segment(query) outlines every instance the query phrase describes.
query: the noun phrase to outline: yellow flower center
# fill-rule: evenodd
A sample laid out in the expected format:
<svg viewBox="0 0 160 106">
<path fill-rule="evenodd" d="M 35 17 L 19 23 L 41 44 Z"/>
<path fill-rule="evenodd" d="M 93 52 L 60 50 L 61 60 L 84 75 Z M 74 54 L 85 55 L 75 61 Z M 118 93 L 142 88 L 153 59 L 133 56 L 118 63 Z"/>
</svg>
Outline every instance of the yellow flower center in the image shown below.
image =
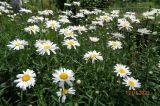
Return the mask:
<svg viewBox="0 0 160 106">
<path fill-rule="evenodd" d="M 117 43 L 116 42 L 112 42 L 112 46 L 117 46 Z"/>
<path fill-rule="evenodd" d="M 53 28 L 55 26 L 55 22 L 51 22 L 50 24 Z"/>
<path fill-rule="evenodd" d="M 119 73 L 123 74 L 124 72 L 125 74 L 125 70 L 122 68 L 120 68 L 119 71 Z"/>
<path fill-rule="evenodd" d="M 68 74 L 64 73 L 61 73 L 59 77 L 64 80 L 66 80 L 68 78 Z"/>
<path fill-rule="evenodd" d="M 129 85 L 132 86 L 136 85 L 135 84 L 135 82 L 133 81 L 129 81 Z"/>
<path fill-rule="evenodd" d="M 51 48 L 51 45 L 45 45 L 44 48 L 47 49 Z"/>
<path fill-rule="evenodd" d="M 20 42 L 15 42 L 17 43 L 14 45 L 19 46 L 22 44 Z"/>
<path fill-rule="evenodd" d="M 68 90 L 67 89 L 63 89 L 62 94 L 64 95 L 68 93 Z"/>
<path fill-rule="evenodd" d="M 125 22 L 124 24 L 124 28 L 125 26 L 126 28 L 129 27 L 129 23 L 127 22 Z"/>
<path fill-rule="evenodd" d="M 91 54 L 90 56 L 93 60 L 94 57 L 95 59 L 97 55 L 95 54 Z"/>
<path fill-rule="evenodd" d="M 107 16 L 102 17 L 105 19 L 103 20 L 109 20 L 109 17 Z"/>
<path fill-rule="evenodd" d="M 33 31 L 35 30 L 34 26 L 29 27 L 30 30 Z"/>
<path fill-rule="evenodd" d="M 68 41 L 67 43 L 70 45 L 74 45 L 76 43 L 73 41 Z"/>
<path fill-rule="evenodd" d="M 71 35 L 69 36 L 73 35 L 73 32 L 71 31 L 66 32 L 69 34 L 67 35 Z"/>
<path fill-rule="evenodd" d="M 22 80 L 26 82 L 26 81 L 30 80 L 30 75 L 29 74 L 25 74 L 22 76 Z"/>
</svg>

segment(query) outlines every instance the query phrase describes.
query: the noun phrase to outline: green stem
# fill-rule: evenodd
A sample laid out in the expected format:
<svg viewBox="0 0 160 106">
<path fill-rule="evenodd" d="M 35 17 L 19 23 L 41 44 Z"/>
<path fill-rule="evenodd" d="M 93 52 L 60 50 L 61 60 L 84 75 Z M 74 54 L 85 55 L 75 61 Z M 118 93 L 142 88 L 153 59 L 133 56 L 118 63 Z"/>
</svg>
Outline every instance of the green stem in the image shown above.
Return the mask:
<svg viewBox="0 0 160 106">
<path fill-rule="evenodd" d="M 20 96 L 21 104 L 23 104 L 23 91 L 21 90 Z"/>
</svg>

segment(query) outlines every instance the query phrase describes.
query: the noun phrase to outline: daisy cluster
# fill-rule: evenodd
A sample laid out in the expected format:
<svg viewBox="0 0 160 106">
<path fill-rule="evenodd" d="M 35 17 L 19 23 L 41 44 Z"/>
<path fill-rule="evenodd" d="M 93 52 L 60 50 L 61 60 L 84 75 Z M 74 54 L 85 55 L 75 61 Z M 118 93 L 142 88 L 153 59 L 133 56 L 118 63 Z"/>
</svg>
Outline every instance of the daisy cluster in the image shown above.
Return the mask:
<svg viewBox="0 0 160 106">
<path fill-rule="evenodd" d="M 147 19 L 154 20 L 156 15 L 157 17 L 160 13 L 160 9 L 151 8 L 153 9 L 151 11 L 147 11 L 143 13 L 143 16 Z"/>
<path fill-rule="evenodd" d="M 63 68 L 58 69 L 60 70 L 55 70 L 55 73 L 52 74 L 53 78 L 51 79 L 53 79 L 53 83 L 58 83 L 58 84 L 60 88 L 59 92 L 58 90 L 57 93 L 58 98 L 59 96 L 59 101 L 63 101 L 61 102 L 64 103 L 66 99 L 66 95 L 70 94 L 73 95 L 75 94 L 75 90 L 72 88 L 73 84 L 71 83 L 75 80 L 74 76 L 74 72 L 72 70 Z M 33 70 L 27 69 L 25 72 L 24 70 L 22 74 L 18 74 L 16 77 L 18 78 L 15 80 L 14 79 L 14 83 L 17 83 L 16 87 L 18 87 L 24 91 L 28 89 L 27 88 L 29 89 L 35 85 L 36 81 L 36 74 Z"/>
<path fill-rule="evenodd" d="M 12 6 L 6 2 L 0 1 L 0 16 L 3 15 L 5 15 L 10 18 L 11 21 L 14 21 L 16 16 L 20 15 L 22 15 L 18 13 L 14 13 L 12 9 Z M 22 8 L 18 11 L 21 13 L 32 13 L 32 11 L 28 9 Z"/>
<path fill-rule="evenodd" d="M 130 77 L 131 73 L 129 67 L 128 67 L 125 65 L 120 64 L 116 64 L 114 67 L 115 71 L 113 72 L 117 73 L 117 76 L 121 76 L 119 77 L 124 78 L 123 80 L 124 82 L 122 83 L 129 87 L 129 90 L 135 90 L 135 88 L 140 88 L 141 87 L 141 83 L 138 83 L 140 82 L 132 77 Z"/>
<path fill-rule="evenodd" d="M 53 17 L 54 15 L 52 10 L 48 10 L 38 11 L 36 15 L 32 16 L 25 22 L 29 23 L 24 27 L 23 32 L 24 30 L 25 35 L 29 36 L 34 37 L 33 42 L 27 41 L 23 39 L 17 38 L 10 42 L 7 46 L 10 50 L 14 50 L 17 52 L 20 50 L 24 49 L 29 45 L 34 45 L 35 51 L 39 55 L 43 56 L 48 55 L 52 55 L 52 54 L 56 55 L 58 50 L 62 49 L 61 45 L 69 50 L 73 50 L 78 52 L 81 55 L 80 47 L 83 43 L 83 41 L 79 42 L 81 38 L 92 44 L 100 45 L 100 41 L 103 41 L 107 39 L 101 39 L 101 36 L 107 36 L 109 39 L 109 41 L 105 42 L 105 46 L 110 49 L 113 53 L 118 50 L 123 48 L 123 46 L 127 46 L 125 40 L 126 37 L 123 32 L 129 33 L 133 31 L 134 25 L 138 25 L 141 20 L 136 17 L 136 13 L 132 12 L 127 12 L 121 16 L 119 10 L 114 10 L 110 12 L 106 12 L 99 9 L 88 10 L 86 9 L 81 9 L 74 14 L 71 10 L 62 11 L 58 17 L 59 18 Z M 75 79 L 74 73 L 71 69 L 61 68 L 56 70 L 52 75 L 53 83 L 58 84 L 59 90 L 57 93 L 60 101 L 64 103 L 68 94 L 75 95 L 75 90 L 73 87 L 73 82 Z M 114 72 L 123 79 L 125 85 L 129 87 L 129 90 L 134 90 L 141 87 L 141 82 L 140 84 L 138 80 L 131 77 L 131 73 L 129 68 L 125 65 L 119 64 L 114 65 Z M 17 75 L 17 80 L 13 81 L 18 84 L 16 86 L 23 90 L 27 90 L 35 85 L 37 75 L 32 69 L 28 69 L 22 73 Z M 101 53 L 100 49 L 95 50 L 90 49 L 90 50 L 84 52 L 83 57 L 84 61 L 94 63 L 97 61 L 102 61 L 107 58 L 103 57 L 103 53 Z M 152 19 L 153 14 L 159 15 L 159 9 L 152 9 L 152 11 L 147 12 L 143 13 L 144 19 Z M 153 32 L 147 28 L 136 28 L 135 32 L 142 36 L 148 35 Z M 80 6 L 80 2 L 74 2 L 72 3 L 65 3 L 65 6 Z M 93 32 L 100 29 L 106 30 L 109 32 L 104 34 L 98 33 Z M 20 11 L 22 15 L 22 13 L 32 13 L 32 11 L 27 9 L 22 8 Z M 112 32 L 112 26 L 116 28 L 116 31 Z M 88 32 L 94 33 L 93 35 L 85 34 Z M 73 20 L 80 23 L 78 25 L 73 22 Z M 52 41 L 57 38 L 57 43 Z M 77 84 L 81 82 L 80 80 L 77 80 Z M 49 34 L 52 34 L 50 38 L 49 39 Z M 0 7 L 0 13 L 2 8 Z M 60 41 L 60 46 L 58 42 Z M 51 37 L 54 36 L 54 38 Z"/>
<path fill-rule="evenodd" d="M 11 5 L 6 2 L 4 2 L 0 1 L 0 15 L 5 14 L 13 13 L 12 9 L 11 11 L 12 7 L 10 6 Z"/>
</svg>

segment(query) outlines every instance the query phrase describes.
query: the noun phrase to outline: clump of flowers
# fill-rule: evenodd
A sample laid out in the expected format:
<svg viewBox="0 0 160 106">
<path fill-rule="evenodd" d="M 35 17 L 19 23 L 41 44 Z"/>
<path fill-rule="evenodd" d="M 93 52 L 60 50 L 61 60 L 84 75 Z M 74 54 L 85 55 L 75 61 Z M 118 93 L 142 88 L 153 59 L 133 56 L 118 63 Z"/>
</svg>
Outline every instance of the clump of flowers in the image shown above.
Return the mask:
<svg viewBox="0 0 160 106">
<path fill-rule="evenodd" d="M 154 17 L 157 16 L 160 14 L 160 9 L 154 9 L 154 7 L 151 11 L 147 11 L 142 14 L 144 17 L 144 18 L 152 20 L 156 18 Z"/>
<path fill-rule="evenodd" d="M 124 16 L 126 19 L 130 19 L 132 23 L 140 23 L 140 20 L 136 18 L 135 13 L 136 12 L 126 12 L 124 15 Z"/>
<path fill-rule="evenodd" d="M 55 70 L 55 73 L 51 74 L 53 75 L 53 83 L 59 83 L 59 87 L 62 87 L 59 89 L 61 90 L 57 92 L 57 96 L 59 96 L 59 101 L 63 101 L 61 102 L 64 103 L 66 99 L 66 95 L 69 94 L 73 94 L 71 95 L 75 94 L 75 90 L 72 88 L 73 83 L 72 85 L 72 81 L 76 80 L 75 79 L 74 76 L 74 72 L 71 70 L 63 68 L 58 69 L 60 70 Z M 71 86 L 71 88 L 67 89 L 65 86 L 65 83 L 70 86 Z"/>
<path fill-rule="evenodd" d="M 128 68 L 126 65 L 118 64 L 117 63 L 114 67 L 115 71 L 113 71 L 117 73 L 117 76 L 119 76 L 125 79 L 122 80 L 125 81 L 121 84 L 126 84 L 124 85 L 129 87 L 129 90 L 135 90 L 135 88 L 140 88 L 141 87 L 141 83 L 138 83 L 140 82 L 132 77 L 128 77 L 132 74 L 131 73 L 129 70 L 129 66 Z"/>
<path fill-rule="evenodd" d="M 133 55 L 134 56 L 131 60 L 135 63 L 135 59 L 137 58 L 141 51 L 148 52 L 144 48 L 138 47 L 145 44 L 144 37 L 140 37 L 140 40 L 138 39 L 137 34 L 142 35 L 158 35 L 159 33 L 157 29 L 160 22 L 152 28 L 147 24 L 153 24 L 158 21 L 156 17 L 160 14 L 160 9 L 152 9 L 143 13 L 143 18 L 134 12 L 127 12 L 122 15 L 119 10 L 114 10 L 109 13 L 99 9 L 81 9 L 76 6 L 80 6 L 80 2 L 73 2 L 71 3 L 65 3 L 65 9 L 72 9 L 73 12 L 69 10 L 58 12 L 62 15 L 53 16 L 53 11 L 51 10 L 38 11 L 38 15 L 32 16 L 27 20 L 27 24 L 34 24 L 28 26 L 23 29 L 26 33 L 36 35 L 37 33 L 36 40 L 32 38 L 29 42 L 31 44 L 35 43 L 33 48 L 28 49 L 25 53 L 29 53 L 26 59 L 23 64 L 26 65 L 35 65 L 39 66 L 42 65 L 37 63 L 40 59 L 40 63 L 44 64 L 41 68 L 47 68 L 47 72 L 50 68 L 50 63 L 56 63 L 52 65 L 59 65 L 57 66 L 65 65 L 68 67 L 67 65 L 71 65 L 78 70 L 92 69 L 90 68 L 83 63 L 80 63 L 79 59 L 81 59 L 77 54 L 81 56 L 81 53 L 85 52 L 82 56 L 84 61 L 89 62 L 94 66 L 95 71 L 91 77 L 97 74 L 98 71 L 103 73 L 103 69 L 107 68 L 107 64 L 110 65 L 116 62 L 116 60 L 121 61 L 125 61 L 126 59 L 116 58 L 122 56 L 122 58 L 125 56 L 129 57 Z M 52 74 L 52 79 L 54 84 L 57 85 L 58 89 L 56 93 L 58 97 L 60 102 L 64 103 L 69 95 L 74 95 L 76 91 L 74 88 L 75 74 L 73 70 L 64 68 L 60 68 L 55 70 Z M 119 64 L 115 64 L 113 71 L 121 80 L 123 85 L 127 87 L 130 90 L 135 90 L 141 87 L 141 84 L 138 79 L 135 79 L 132 75 L 131 69 L 127 65 Z M 29 89 L 35 85 L 36 79 L 36 73 L 32 70 L 28 69 L 22 73 L 15 76 L 18 78 L 14 82 L 18 88 L 22 89 L 23 91 Z M 18 22 L 19 17 L 17 16 L 22 16 L 22 13 L 32 13 L 32 11 L 27 9 L 21 8 L 20 13 L 13 14 L 12 8 L 6 3 L 0 2 L 0 16 L 5 15 L 11 19 L 10 21 Z M 29 45 L 27 41 L 19 39 L 16 39 L 8 43 L 7 47 L 13 50 L 19 50 L 24 49 L 28 45 Z M 110 53 L 110 49 L 117 51 L 123 48 L 123 42 L 128 50 L 120 50 L 122 55 L 119 55 L 115 57 L 111 57 L 108 55 L 115 52 L 111 51 Z M 103 92 L 99 87 L 94 87 L 95 91 L 97 95 Z M 81 88 L 80 84 L 86 84 L 80 80 L 76 80 L 76 85 Z M 42 56 L 35 56 L 36 53 L 30 53 L 33 49 L 36 49 L 37 54 Z M 63 46 L 72 51 L 68 52 L 70 53 L 65 53 L 66 49 L 62 50 Z M 58 50 L 61 46 L 60 55 L 56 55 Z M 103 53 L 108 53 L 107 58 L 103 57 Z M 36 61 L 26 62 L 26 60 L 37 59 Z M 102 61 L 102 64 L 95 64 L 96 61 Z M 146 28 L 143 28 L 143 23 L 148 25 Z M 153 75 L 152 71 L 147 72 L 151 75 Z M 91 51 L 86 51 L 87 48 L 91 49 Z M 56 44 L 52 40 L 59 42 Z M 155 18 L 155 22 L 151 21 Z M 104 52 L 96 51 L 96 49 Z M 6 29 L 6 25 L 5 27 L 1 29 Z M 85 77 L 86 73 L 84 73 L 84 79 Z M 128 41 L 132 38 L 131 42 Z M 26 23 L 22 23 L 23 26 Z M 138 28 L 140 25 L 142 28 Z M 153 50 L 157 50 L 154 47 Z M 131 55 L 126 53 L 130 53 L 131 51 Z M 69 58 L 68 54 L 71 54 Z M 44 62 L 41 62 L 44 58 Z M 49 63 L 43 63 L 48 61 Z M 33 25 L 36 23 L 38 25 Z M 113 36 L 108 36 L 111 34 Z M 73 60 L 71 62 L 68 60 Z M 57 46 L 58 43 L 60 46 Z M 158 67 L 160 67 L 160 62 L 159 65 Z M 135 26 L 136 28 L 132 28 Z M 31 58 L 34 56 L 35 58 Z M 52 56 L 45 56 L 50 55 Z M 82 45 L 82 47 L 79 46 Z"/>
</svg>

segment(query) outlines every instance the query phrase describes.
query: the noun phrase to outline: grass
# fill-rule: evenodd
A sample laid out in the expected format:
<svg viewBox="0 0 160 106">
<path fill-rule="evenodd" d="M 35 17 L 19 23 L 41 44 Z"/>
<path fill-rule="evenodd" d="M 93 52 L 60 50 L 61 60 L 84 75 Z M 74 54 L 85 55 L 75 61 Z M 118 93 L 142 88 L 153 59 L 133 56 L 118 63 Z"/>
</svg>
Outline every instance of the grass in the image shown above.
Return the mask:
<svg viewBox="0 0 160 106">
<path fill-rule="evenodd" d="M 150 9 L 151 8 L 160 8 L 160 5 L 158 4 L 153 3 L 155 2 L 137 2 L 131 3 L 133 2 L 128 2 L 124 3 L 126 2 L 122 3 L 124 2 L 121 2 L 117 3 L 112 4 L 112 6 L 110 6 L 109 10 L 110 8 L 110 10 L 117 9 L 121 10 L 124 11 L 122 10 L 127 11 L 133 11 L 137 13 L 141 13 Z"/>
<path fill-rule="evenodd" d="M 0 80 L 1 84 L 0 89 L 0 105 L 5 106 L 10 106 L 14 105 L 19 106 L 33 105 L 42 106 L 54 106 L 58 105 L 63 106 L 74 106 L 78 105 L 89 106 L 126 106 L 130 105 L 132 106 L 136 105 L 149 106 L 157 106 L 160 104 L 159 100 L 160 96 L 159 82 L 160 84 L 160 73 L 158 65 L 160 59 L 159 52 L 159 34 L 160 28 L 158 22 L 151 21 L 145 20 L 143 17 L 140 24 L 132 24 L 134 28 L 132 31 L 128 32 L 124 30 L 118 30 L 117 25 L 117 21 L 116 19 L 112 22 L 105 24 L 102 28 L 101 26 L 97 26 L 96 30 L 91 31 L 83 32 L 81 36 L 79 33 L 77 38 L 81 46 L 75 50 L 73 49 L 69 50 L 64 46 L 62 45 L 63 37 L 58 31 L 47 29 L 48 33 L 38 33 L 35 35 L 29 35 L 28 33 L 24 32 L 24 28 L 32 24 L 27 23 L 27 19 L 33 15 L 37 15 L 37 12 L 32 13 L 34 14 L 29 14 L 17 15 L 14 21 L 13 21 L 5 15 L 0 15 L 0 21 L 1 23 L 0 30 Z M 72 96 L 68 96 L 65 104 L 59 102 L 56 93 L 59 89 L 58 85 L 52 82 L 52 74 L 58 68 L 63 67 L 74 71 L 76 80 L 80 79 L 82 83 L 78 85 L 75 80 L 73 86 L 76 91 L 76 94 Z M 122 78 L 116 76 L 114 72 L 114 67 L 117 63 L 126 65 L 130 68 L 133 77 L 141 82 L 142 86 L 138 90 L 144 90 L 149 91 L 150 94 L 146 96 L 144 95 L 127 95 L 128 87 L 122 86 Z M 26 91 L 22 91 L 18 88 L 16 88 L 16 84 L 12 82 L 16 79 L 16 75 L 22 73 L 22 70 L 30 69 L 34 70 L 37 75 L 36 80 L 35 86 L 30 89 Z M 52 41 L 57 44 L 60 49 L 58 50 L 56 55 L 52 54 L 50 56 L 46 55 L 42 56 L 37 53 L 34 44 L 37 39 L 47 39 Z M 119 50 L 113 50 L 107 46 L 108 41 L 117 40 L 110 34 L 114 32 L 119 32 L 124 35 L 125 35 L 125 39 L 121 41 L 123 45 L 123 48 Z M 17 38 L 24 39 L 30 43 L 24 50 L 17 51 L 11 50 L 6 46 L 11 41 Z M 97 61 L 93 64 L 91 61 L 87 62 L 83 59 L 84 54 L 91 50 L 95 50 L 101 53 L 104 59 L 103 61 Z M 143 35 L 139 45 L 137 45 L 137 28 L 146 28 L 152 31 L 156 31 L 159 32 L 155 35 L 151 34 L 148 36 L 147 45 Z M 92 15 L 88 17 L 88 21 L 86 23 L 85 18 L 79 19 L 80 25 L 90 24 L 90 22 L 98 16 Z M 89 36 L 95 36 L 101 39 L 98 42 L 94 43 L 89 40 Z M 47 18 L 58 20 L 56 16 L 50 16 Z M 44 28 L 44 23 L 38 23 L 37 25 Z M 60 27 L 63 28 L 72 24 L 67 24 Z M 33 7 L 35 11 L 39 9 Z M 123 14 L 120 14 L 121 18 Z"/>
</svg>

